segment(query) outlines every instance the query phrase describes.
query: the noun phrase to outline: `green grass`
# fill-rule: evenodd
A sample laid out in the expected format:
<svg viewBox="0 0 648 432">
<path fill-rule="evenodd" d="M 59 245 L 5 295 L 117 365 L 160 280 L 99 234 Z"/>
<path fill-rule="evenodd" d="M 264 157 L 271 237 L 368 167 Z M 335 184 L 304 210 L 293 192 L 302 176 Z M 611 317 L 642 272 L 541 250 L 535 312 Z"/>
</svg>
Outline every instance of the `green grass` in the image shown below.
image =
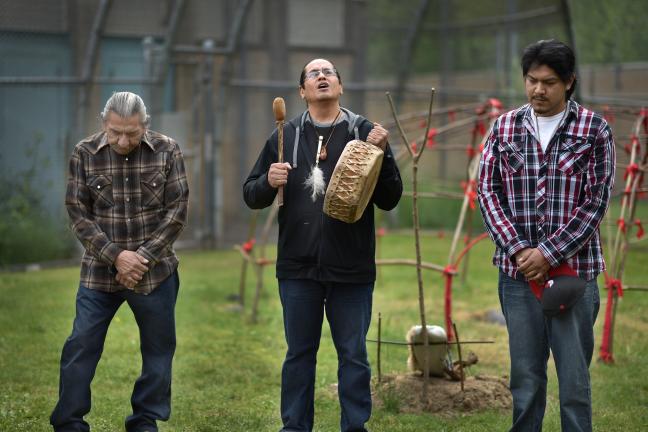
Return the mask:
<svg viewBox="0 0 648 432">
<path fill-rule="evenodd" d="M 241 258 L 234 251 L 182 252 L 180 269 L 181 287 L 177 307 L 178 344 L 173 371 L 173 410 L 170 422 L 160 424 L 160 431 L 275 431 L 279 429 L 279 386 L 281 365 L 285 349 L 281 314 L 273 268 L 265 271 L 265 287 L 258 325 L 249 325 L 249 306 L 244 313 L 235 311 L 226 297 L 237 292 Z M 0 273 L 0 431 L 49 431 L 48 417 L 56 401 L 60 350 L 71 329 L 78 276 L 77 267 L 26 273 Z M 648 431 L 648 344 L 644 335 L 648 332 L 648 293 L 628 292 L 619 306 L 615 340 L 615 366 L 592 362 L 595 431 Z M 492 247 L 488 239 L 477 246 L 470 258 L 470 272 L 464 284 L 454 286 L 454 316 L 462 339 L 493 339 L 495 344 L 471 346 L 480 359 L 470 373 L 505 375 L 509 368 L 506 330 L 476 318 L 487 309 L 498 309 L 495 269 L 489 264 Z M 140 369 L 137 328 L 129 308 L 121 307 L 109 330 L 104 353 L 93 384 L 93 410 L 87 418 L 95 431 L 123 431 L 123 419 L 130 411 L 130 391 Z M 382 267 L 374 296 L 374 317 L 369 337 L 376 337 L 378 311 L 383 315 L 383 338 L 401 340 L 410 326 L 418 322 L 416 271 L 412 267 Z M 510 423 L 510 412 L 492 411 L 446 417 L 398 413 L 398 401 L 384 395 L 389 404 L 374 411 L 369 427 L 373 432 L 426 431 L 504 431 Z M 316 430 L 324 432 L 339 430 L 339 408 L 330 386 L 336 382 L 336 358 L 328 328 L 325 324 L 319 356 L 316 390 Z M 424 277 L 428 322 L 443 324 L 442 277 L 426 270 Z M 413 241 L 408 234 L 391 234 L 381 241 L 380 257 L 414 257 Z M 424 260 L 445 265 L 450 239 L 428 234 L 423 241 Z M 645 243 L 635 244 L 627 266 L 627 283 L 643 283 L 647 253 Z M 386 346 L 382 358 L 382 373 L 405 372 L 407 352 L 403 347 Z M 559 421 L 555 369 L 550 365 L 550 382 L 545 431 L 559 431 Z M 605 302 L 605 290 L 601 289 L 602 306 L 596 328 L 598 354 Z M 370 359 L 376 373 L 376 345 L 369 343 Z M 251 304 L 253 280 L 249 277 L 247 304 Z"/>
</svg>

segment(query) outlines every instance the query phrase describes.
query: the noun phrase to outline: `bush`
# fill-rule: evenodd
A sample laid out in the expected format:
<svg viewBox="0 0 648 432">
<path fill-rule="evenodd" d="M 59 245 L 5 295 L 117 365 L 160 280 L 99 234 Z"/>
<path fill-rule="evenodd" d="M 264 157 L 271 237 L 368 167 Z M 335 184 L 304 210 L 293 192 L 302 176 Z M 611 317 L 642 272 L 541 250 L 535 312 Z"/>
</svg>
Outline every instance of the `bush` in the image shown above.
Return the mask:
<svg viewBox="0 0 648 432">
<path fill-rule="evenodd" d="M 9 178 L 4 175 L 0 177 L 0 225 L 0 266 L 67 258 L 73 255 L 73 241 L 71 235 L 57 219 L 46 211 L 42 204 L 42 195 L 32 186 L 35 176 L 36 168 L 32 168 L 20 174 Z"/>
</svg>

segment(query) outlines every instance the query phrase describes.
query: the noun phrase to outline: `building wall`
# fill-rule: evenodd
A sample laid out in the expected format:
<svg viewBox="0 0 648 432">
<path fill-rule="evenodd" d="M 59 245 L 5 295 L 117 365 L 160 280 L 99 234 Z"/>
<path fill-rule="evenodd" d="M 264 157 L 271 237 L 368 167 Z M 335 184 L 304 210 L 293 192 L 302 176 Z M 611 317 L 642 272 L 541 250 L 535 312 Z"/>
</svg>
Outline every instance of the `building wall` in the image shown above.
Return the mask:
<svg viewBox="0 0 648 432">
<path fill-rule="evenodd" d="M 38 183 L 52 186 L 45 199 L 53 214 L 64 214 L 62 203 L 67 158 L 74 143 L 102 127 L 97 116 L 112 91 L 127 90 L 142 94 L 153 115 L 152 127 L 178 139 L 184 150 L 191 182 L 190 225 L 183 235 L 184 240 L 199 240 L 206 234 L 205 227 L 217 212 L 220 246 L 239 239 L 246 229 L 248 211 L 241 199 L 241 185 L 275 125 L 272 113 L 272 100 L 279 95 L 285 99 L 289 119 L 300 114 L 306 107 L 298 95 L 298 81 L 302 66 L 313 57 L 324 57 L 334 61 L 347 87 L 341 103 L 375 121 L 388 121 L 391 116 L 383 89 L 393 84 L 393 79 L 374 83 L 376 91 L 353 91 L 353 83 L 366 83 L 367 9 L 372 3 L 354 0 L 255 0 L 244 24 L 241 48 L 227 62 L 224 57 L 173 52 L 164 82 L 156 86 L 146 82 L 152 72 L 143 40 L 150 36 L 158 47 L 163 42 L 176 0 L 112 0 L 101 39 L 93 76 L 131 80 L 122 84 L 99 82 L 89 85 L 0 85 L 0 137 L 2 148 L 0 163 L 3 169 L 23 170 L 34 160 L 24 150 L 36 142 L 47 160 L 38 170 Z M 82 71 L 91 29 L 100 0 L 0 0 L 0 77 L 24 76 L 78 77 Z M 238 0 L 185 0 L 174 44 L 198 46 L 210 38 L 216 47 L 224 47 L 236 12 Z M 635 64 L 621 70 L 599 65 L 581 69 L 582 94 L 648 98 L 648 81 L 644 80 L 646 68 Z M 454 73 L 451 81 L 454 88 L 473 92 L 470 96 L 449 98 L 448 104 L 487 98 L 496 88 L 497 77 L 492 68 L 480 71 Z M 416 93 L 409 93 L 399 109 L 401 113 L 427 109 L 428 92 Z M 210 122 L 213 126 L 213 142 L 219 149 L 212 179 L 205 163 Z M 413 76 L 410 84 L 425 87 L 439 86 L 439 75 Z M 457 169 L 447 171 L 461 175 L 464 163 L 463 154 L 451 154 L 444 163 Z M 84 87 L 88 93 L 86 104 L 82 106 L 80 96 Z M 462 144 L 470 137 L 465 134 L 452 138 Z M 212 72 L 205 76 L 205 65 L 212 61 Z M 210 208 L 210 194 L 215 195 L 215 204 Z M 210 105 L 214 118 L 205 117 Z M 223 85 L 230 77 L 232 85 Z"/>
</svg>

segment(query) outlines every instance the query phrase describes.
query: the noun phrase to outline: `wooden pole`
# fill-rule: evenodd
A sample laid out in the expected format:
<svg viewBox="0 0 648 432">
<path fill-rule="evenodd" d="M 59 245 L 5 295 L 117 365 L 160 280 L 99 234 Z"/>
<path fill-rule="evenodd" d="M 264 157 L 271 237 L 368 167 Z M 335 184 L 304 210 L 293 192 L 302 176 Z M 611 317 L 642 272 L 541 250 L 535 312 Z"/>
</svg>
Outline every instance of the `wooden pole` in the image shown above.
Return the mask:
<svg viewBox="0 0 648 432">
<path fill-rule="evenodd" d="M 458 332 L 457 331 L 456 324 L 453 322 L 452 326 L 454 331 L 458 353 L 459 359 L 460 378 L 461 380 L 461 387 L 462 393 L 464 390 L 464 383 L 465 379 L 463 365 L 461 346 Z"/>
<path fill-rule="evenodd" d="M 240 278 L 239 283 L 239 290 L 238 301 L 240 306 L 244 308 L 245 302 L 246 280 L 248 261 L 244 259 L 242 262 Z M 254 211 L 251 218 L 249 223 L 247 241 L 249 242 L 253 240 L 257 222 L 259 211 Z M 249 252 L 253 255 L 253 250 Z"/>
<path fill-rule="evenodd" d="M 389 92 L 386 93 L 394 119 L 401 136 L 403 143 L 411 156 L 412 164 L 412 187 L 413 219 L 416 255 L 416 264 L 418 286 L 419 302 L 419 308 L 421 323 L 421 330 L 423 333 L 424 359 L 423 363 L 424 383 L 422 390 L 422 399 L 427 405 L 427 395 L 429 379 L 429 354 L 428 350 L 429 342 L 429 336 L 427 331 L 421 261 L 420 242 L 420 224 L 418 214 L 418 199 L 417 195 L 418 185 L 417 179 L 418 169 L 418 163 L 422 154 L 426 147 L 425 145 L 431 122 L 433 101 L 435 91 L 431 88 L 431 93 L 427 118 L 426 129 L 420 149 L 415 151 L 411 148 L 408 140 L 398 118 L 393 101 Z"/>
<path fill-rule="evenodd" d="M 477 143 L 478 125 L 481 118 L 475 123 L 475 128 L 472 137 L 470 147 L 473 157 L 477 154 Z M 469 268 L 469 252 L 467 252 L 464 258 L 463 267 L 461 273 L 461 281 L 462 285 L 465 284 Z M 467 239 L 466 243 L 471 240 L 473 228 L 472 230 L 473 215 L 474 211 L 470 211 L 468 215 L 466 226 L 466 235 Z M 466 184 L 470 183 L 469 175 L 471 163 L 473 158 L 469 157 L 467 162 L 466 171 Z"/>
<path fill-rule="evenodd" d="M 266 246 L 270 230 L 277 215 L 279 209 L 279 205 L 273 205 L 264 225 L 260 238 L 259 245 L 259 259 L 263 261 L 266 259 L 265 246 Z M 263 275 L 264 265 L 255 262 L 255 267 L 257 279 L 256 289 L 251 312 L 251 322 L 256 325 L 257 322 L 258 310 L 262 289 L 263 291 Z"/>
<path fill-rule="evenodd" d="M 378 379 L 378 383 L 381 383 L 381 376 L 382 378 L 381 369 L 381 325 L 382 317 L 381 319 L 381 314 L 379 311 L 378 316 L 378 329 L 377 350 L 377 363 Z"/>
<path fill-rule="evenodd" d="M 612 261 L 611 267 L 611 273 L 613 278 L 618 279 L 622 284 L 622 279 L 628 247 L 628 229 L 622 229 L 622 225 L 619 224 L 616 231 L 614 246 L 611 257 Z M 625 225 L 625 218 L 626 210 L 630 208 L 631 220 L 634 213 L 634 200 L 636 203 L 636 193 L 638 186 L 639 173 L 635 175 L 628 175 L 625 185 L 624 192 L 622 199 L 619 221 Z M 618 301 L 618 295 L 614 287 L 608 288 L 613 290 L 612 297 L 612 310 L 610 324 L 610 329 L 608 343 L 608 351 L 611 356 L 613 353 L 614 328 L 616 319 L 616 312 Z M 636 163 L 640 149 L 640 143 L 633 144 L 631 150 L 629 165 Z M 643 117 L 639 117 L 636 121 L 634 127 L 634 136 L 639 138 Z M 644 165 L 648 156 L 648 152 L 644 158 Z M 631 193 L 624 193 L 628 191 Z"/>
</svg>

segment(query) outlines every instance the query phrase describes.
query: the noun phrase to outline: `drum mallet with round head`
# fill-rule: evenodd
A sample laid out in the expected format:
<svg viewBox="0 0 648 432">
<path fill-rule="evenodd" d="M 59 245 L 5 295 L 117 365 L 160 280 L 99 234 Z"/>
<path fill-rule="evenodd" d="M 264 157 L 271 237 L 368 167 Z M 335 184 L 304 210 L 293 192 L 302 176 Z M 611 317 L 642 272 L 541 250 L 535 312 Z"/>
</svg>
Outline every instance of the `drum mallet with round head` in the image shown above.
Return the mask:
<svg viewBox="0 0 648 432">
<path fill-rule="evenodd" d="M 284 123 L 286 111 L 284 99 L 280 97 L 276 97 L 273 102 L 273 111 L 277 126 L 278 134 L 278 162 L 283 164 L 283 135 Z M 278 187 L 278 205 L 283 206 L 284 190 L 283 185 Z"/>
</svg>

